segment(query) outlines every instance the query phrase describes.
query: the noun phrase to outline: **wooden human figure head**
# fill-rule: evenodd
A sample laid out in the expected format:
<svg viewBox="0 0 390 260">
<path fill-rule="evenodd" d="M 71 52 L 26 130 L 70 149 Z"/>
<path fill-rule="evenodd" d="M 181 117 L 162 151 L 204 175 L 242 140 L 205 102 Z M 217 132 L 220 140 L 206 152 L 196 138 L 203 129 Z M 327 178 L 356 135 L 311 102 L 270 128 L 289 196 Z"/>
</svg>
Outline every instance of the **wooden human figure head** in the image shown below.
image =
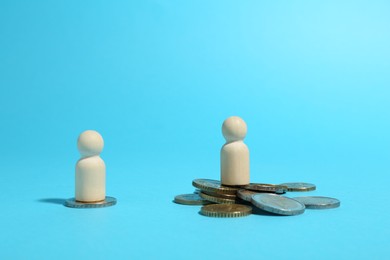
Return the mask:
<svg viewBox="0 0 390 260">
<path fill-rule="evenodd" d="M 93 130 L 88 130 L 81 133 L 78 138 L 77 145 L 82 158 L 100 155 L 103 149 L 104 145 L 104 141 L 101 135 L 97 132 Z"/>
<path fill-rule="evenodd" d="M 225 185 L 229 185 L 233 186 L 238 185 L 244 185 L 249 184 L 250 180 L 249 153 L 249 149 L 243 141 L 246 135 L 247 131 L 247 125 L 241 118 L 236 116 L 232 116 L 225 120 L 222 126 L 222 133 L 226 140 L 225 144 L 221 150 L 221 183 Z"/>
<path fill-rule="evenodd" d="M 222 132 L 224 137 L 227 142 L 241 141 L 245 138 L 247 131 L 247 127 L 246 123 L 239 117 L 237 116 L 233 116 L 228 118 L 223 122 L 222 128 Z"/>
</svg>

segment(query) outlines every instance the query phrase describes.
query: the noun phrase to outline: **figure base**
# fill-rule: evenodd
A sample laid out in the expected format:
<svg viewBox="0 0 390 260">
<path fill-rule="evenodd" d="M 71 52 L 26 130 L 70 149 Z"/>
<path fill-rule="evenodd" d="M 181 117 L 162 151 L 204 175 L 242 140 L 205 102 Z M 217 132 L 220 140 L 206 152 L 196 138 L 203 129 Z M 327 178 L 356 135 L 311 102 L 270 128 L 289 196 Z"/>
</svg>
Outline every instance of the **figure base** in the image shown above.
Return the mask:
<svg viewBox="0 0 390 260">
<path fill-rule="evenodd" d="M 116 204 L 117 200 L 113 197 L 106 196 L 105 200 L 97 202 L 80 202 L 75 200 L 75 198 L 72 198 L 65 201 L 64 206 L 74 208 L 99 208 L 113 206 Z"/>
</svg>

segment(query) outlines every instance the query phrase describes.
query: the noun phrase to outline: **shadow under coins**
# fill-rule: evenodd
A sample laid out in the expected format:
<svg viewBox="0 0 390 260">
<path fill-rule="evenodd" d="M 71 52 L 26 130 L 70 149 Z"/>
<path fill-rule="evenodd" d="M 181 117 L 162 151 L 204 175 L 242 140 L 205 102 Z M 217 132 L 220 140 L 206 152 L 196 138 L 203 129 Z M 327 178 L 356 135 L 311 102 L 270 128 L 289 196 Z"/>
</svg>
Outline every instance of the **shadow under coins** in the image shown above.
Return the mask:
<svg viewBox="0 0 390 260">
<path fill-rule="evenodd" d="M 64 205 L 64 204 L 66 200 L 67 199 L 57 198 L 44 198 L 46 199 L 41 199 L 37 200 L 38 202 L 45 203 L 55 204 L 60 205 Z"/>
</svg>

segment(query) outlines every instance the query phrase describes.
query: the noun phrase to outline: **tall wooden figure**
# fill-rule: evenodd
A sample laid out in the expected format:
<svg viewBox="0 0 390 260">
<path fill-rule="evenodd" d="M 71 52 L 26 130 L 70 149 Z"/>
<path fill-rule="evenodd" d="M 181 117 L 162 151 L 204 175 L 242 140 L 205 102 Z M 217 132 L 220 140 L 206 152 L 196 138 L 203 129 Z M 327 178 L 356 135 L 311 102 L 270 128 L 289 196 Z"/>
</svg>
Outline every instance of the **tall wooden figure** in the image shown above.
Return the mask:
<svg viewBox="0 0 390 260">
<path fill-rule="evenodd" d="M 91 208 L 112 206 L 116 204 L 116 199 L 111 197 L 106 197 L 106 167 L 104 162 L 100 156 L 104 146 L 104 142 L 102 137 L 98 132 L 91 130 L 87 130 L 80 134 L 77 144 L 81 157 L 76 164 L 75 175 L 75 199 L 70 199 L 65 202 L 65 206 L 77 208 Z"/>
<path fill-rule="evenodd" d="M 102 137 L 97 131 L 87 130 L 80 134 L 77 143 L 81 158 L 76 164 L 75 183 L 75 197 L 76 201 L 85 202 L 94 202 L 103 201 L 105 198 L 106 167 L 104 162 L 100 156 L 104 146 L 104 142 Z"/>
<path fill-rule="evenodd" d="M 243 141 L 246 135 L 247 131 L 247 125 L 241 118 L 236 116 L 232 116 L 225 120 L 222 126 L 222 133 L 226 140 L 225 144 L 221 150 L 221 183 L 224 185 L 245 185 L 249 184 L 250 180 L 249 151 L 248 147 Z"/>
</svg>

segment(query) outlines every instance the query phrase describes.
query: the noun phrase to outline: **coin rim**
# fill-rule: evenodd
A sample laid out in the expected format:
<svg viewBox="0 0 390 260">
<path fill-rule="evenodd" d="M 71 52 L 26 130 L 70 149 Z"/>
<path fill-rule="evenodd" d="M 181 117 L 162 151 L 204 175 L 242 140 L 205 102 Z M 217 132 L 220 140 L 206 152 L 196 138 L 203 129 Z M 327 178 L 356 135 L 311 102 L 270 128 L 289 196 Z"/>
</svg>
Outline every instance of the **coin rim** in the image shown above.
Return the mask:
<svg viewBox="0 0 390 260">
<path fill-rule="evenodd" d="M 316 185 L 311 183 L 299 182 L 287 182 L 289 183 L 285 183 L 279 184 L 287 187 L 287 191 L 294 192 L 305 192 L 312 191 L 316 190 Z M 290 184 L 299 184 L 297 183 L 304 184 L 308 184 L 312 186 L 308 187 L 300 187 L 302 188 L 295 187 L 297 188 L 291 187 L 291 188 L 287 185 Z"/>
<path fill-rule="evenodd" d="M 222 185 L 220 181 L 216 180 L 208 179 L 196 179 L 192 181 L 192 185 L 197 188 L 202 190 L 217 193 L 226 194 L 230 194 L 235 195 L 238 189 L 238 188 L 229 187 Z M 200 184 L 195 181 L 199 181 L 200 180 L 205 181 L 207 184 L 207 181 L 216 181 L 220 183 L 220 187 L 218 188 L 212 187 L 205 185 Z"/>
<path fill-rule="evenodd" d="M 252 214 L 252 207 L 247 205 L 238 204 L 234 203 L 235 204 L 218 204 L 206 205 L 202 207 L 199 213 L 202 215 L 210 217 L 221 218 L 232 218 L 248 216 Z M 207 211 L 207 207 L 211 207 L 211 206 L 215 207 L 215 206 L 219 207 L 216 205 L 238 205 L 243 207 L 243 210 L 236 212 L 223 212 Z"/>
<path fill-rule="evenodd" d="M 199 194 L 195 193 L 190 193 L 192 194 L 184 194 L 176 195 L 173 201 L 178 204 L 185 205 L 192 205 L 196 206 L 209 204 L 210 202 L 200 197 Z M 184 195 L 189 195 L 194 196 L 198 195 L 198 197 L 202 200 L 188 200 L 177 198 L 181 196 L 186 196 Z"/>
<path fill-rule="evenodd" d="M 260 183 L 250 183 L 250 184 L 243 186 L 243 189 L 254 191 L 263 192 L 273 193 L 282 194 L 286 193 L 288 191 L 288 187 L 283 185 L 270 184 Z M 251 186 L 252 186 L 264 187 L 265 188 L 259 189 L 247 188 Z M 278 192 L 279 189 L 282 189 L 282 192 Z"/>
<path fill-rule="evenodd" d="M 237 195 L 229 194 L 224 194 L 207 191 L 200 191 L 203 193 L 210 196 L 215 197 L 229 199 L 236 199 L 237 197 Z"/>
<path fill-rule="evenodd" d="M 201 198 L 202 198 L 211 202 L 213 202 L 219 204 L 236 204 L 236 199 L 231 199 L 216 197 L 206 194 L 202 192 L 199 193 L 199 194 Z"/>
</svg>

